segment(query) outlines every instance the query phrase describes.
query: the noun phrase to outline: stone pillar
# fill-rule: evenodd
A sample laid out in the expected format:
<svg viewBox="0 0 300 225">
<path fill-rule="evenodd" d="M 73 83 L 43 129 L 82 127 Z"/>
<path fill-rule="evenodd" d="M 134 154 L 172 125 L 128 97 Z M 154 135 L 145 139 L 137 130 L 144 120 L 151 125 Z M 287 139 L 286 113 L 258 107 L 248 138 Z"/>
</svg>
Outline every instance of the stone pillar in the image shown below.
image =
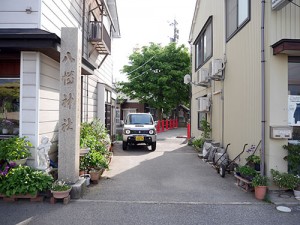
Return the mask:
<svg viewBox="0 0 300 225">
<path fill-rule="evenodd" d="M 81 89 L 80 85 L 81 81 L 81 42 L 81 32 L 76 28 L 62 28 L 61 35 L 60 71 L 60 95 L 59 120 L 58 159 L 58 178 L 74 184 L 79 179 L 79 167 L 80 133 L 80 121 Z"/>
</svg>

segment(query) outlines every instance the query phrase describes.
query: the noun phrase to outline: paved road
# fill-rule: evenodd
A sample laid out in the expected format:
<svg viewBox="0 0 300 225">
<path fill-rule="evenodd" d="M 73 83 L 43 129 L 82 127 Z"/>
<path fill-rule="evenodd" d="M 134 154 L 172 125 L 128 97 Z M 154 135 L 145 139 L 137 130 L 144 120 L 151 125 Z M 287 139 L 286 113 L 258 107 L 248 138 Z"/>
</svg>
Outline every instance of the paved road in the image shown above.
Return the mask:
<svg viewBox="0 0 300 225">
<path fill-rule="evenodd" d="M 289 213 L 278 212 L 274 205 L 256 200 L 253 193 L 246 193 L 236 187 L 232 176 L 226 175 L 225 179 L 220 177 L 210 166 L 197 157 L 197 153 L 189 146 L 185 145 L 185 139 L 176 137 L 185 135 L 185 129 L 178 129 L 159 134 L 156 152 L 151 152 L 145 147 L 130 147 L 128 151 L 121 150 L 121 143 L 116 143 L 114 147 L 114 155 L 110 170 L 104 173 L 104 178 L 96 185 L 91 185 L 82 199 L 74 200 L 67 205 L 57 204 L 51 206 L 48 202 L 40 203 L 31 203 L 24 201 L 13 203 L 5 203 L 0 200 L 0 224 L 87 224 L 124 224 L 137 225 L 166 224 L 179 225 L 188 224 L 263 224 L 267 225 L 300 224 L 300 208 L 292 207 L 293 211 Z"/>
</svg>

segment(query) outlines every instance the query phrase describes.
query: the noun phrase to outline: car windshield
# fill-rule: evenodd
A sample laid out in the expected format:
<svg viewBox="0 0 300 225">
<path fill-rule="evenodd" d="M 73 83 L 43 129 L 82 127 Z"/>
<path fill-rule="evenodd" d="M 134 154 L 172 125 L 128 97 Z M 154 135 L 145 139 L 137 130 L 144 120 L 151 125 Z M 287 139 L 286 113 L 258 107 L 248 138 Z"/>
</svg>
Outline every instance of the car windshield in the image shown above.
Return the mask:
<svg viewBox="0 0 300 225">
<path fill-rule="evenodd" d="M 152 118 L 150 114 L 132 114 L 130 115 L 129 115 L 127 120 L 127 124 L 150 124 L 152 125 L 153 123 Z"/>
</svg>

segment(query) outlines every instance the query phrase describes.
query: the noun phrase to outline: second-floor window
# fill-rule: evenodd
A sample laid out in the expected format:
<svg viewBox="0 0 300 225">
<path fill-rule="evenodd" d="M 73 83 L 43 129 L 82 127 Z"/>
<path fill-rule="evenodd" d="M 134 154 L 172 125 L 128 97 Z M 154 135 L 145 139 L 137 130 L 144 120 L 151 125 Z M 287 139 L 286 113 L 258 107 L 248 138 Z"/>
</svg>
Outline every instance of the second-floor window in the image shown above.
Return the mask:
<svg viewBox="0 0 300 225">
<path fill-rule="evenodd" d="M 202 29 L 199 35 L 194 43 L 195 47 L 195 70 L 198 70 L 212 55 L 212 50 L 213 46 L 212 41 L 212 17 L 209 17 L 209 18 Z"/>
<path fill-rule="evenodd" d="M 234 36 L 249 20 L 250 22 L 250 0 L 226 0 L 226 39 L 228 40 Z"/>
</svg>

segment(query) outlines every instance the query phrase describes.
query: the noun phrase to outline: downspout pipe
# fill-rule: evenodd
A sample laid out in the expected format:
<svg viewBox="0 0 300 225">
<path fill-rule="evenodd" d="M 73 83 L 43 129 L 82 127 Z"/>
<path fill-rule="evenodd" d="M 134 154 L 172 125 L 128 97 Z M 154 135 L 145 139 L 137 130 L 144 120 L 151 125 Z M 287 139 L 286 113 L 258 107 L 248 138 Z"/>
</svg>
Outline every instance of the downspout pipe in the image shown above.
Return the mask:
<svg viewBox="0 0 300 225">
<path fill-rule="evenodd" d="M 264 28 L 265 24 L 265 0 L 262 0 L 261 3 L 261 93 L 261 141 L 262 139 L 261 146 L 261 163 L 260 167 L 262 176 L 263 175 L 265 175 L 265 122 L 266 124 L 265 117 L 265 37 L 264 32 L 265 32 Z"/>
<path fill-rule="evenodd" d="M 83 0 L 82 13 L 82 56 L 80 57 L 84 57 L 84 41 L 85 39 L 84 40 L 85 33 L 84 29 L 85 23 L 85 8 L 86 2 L 87 1 Z M 81 122 L 83 122 L 83 77 L 81 74 L 81 107 L 80 105 L 81 109 Z"/>
</svg>

